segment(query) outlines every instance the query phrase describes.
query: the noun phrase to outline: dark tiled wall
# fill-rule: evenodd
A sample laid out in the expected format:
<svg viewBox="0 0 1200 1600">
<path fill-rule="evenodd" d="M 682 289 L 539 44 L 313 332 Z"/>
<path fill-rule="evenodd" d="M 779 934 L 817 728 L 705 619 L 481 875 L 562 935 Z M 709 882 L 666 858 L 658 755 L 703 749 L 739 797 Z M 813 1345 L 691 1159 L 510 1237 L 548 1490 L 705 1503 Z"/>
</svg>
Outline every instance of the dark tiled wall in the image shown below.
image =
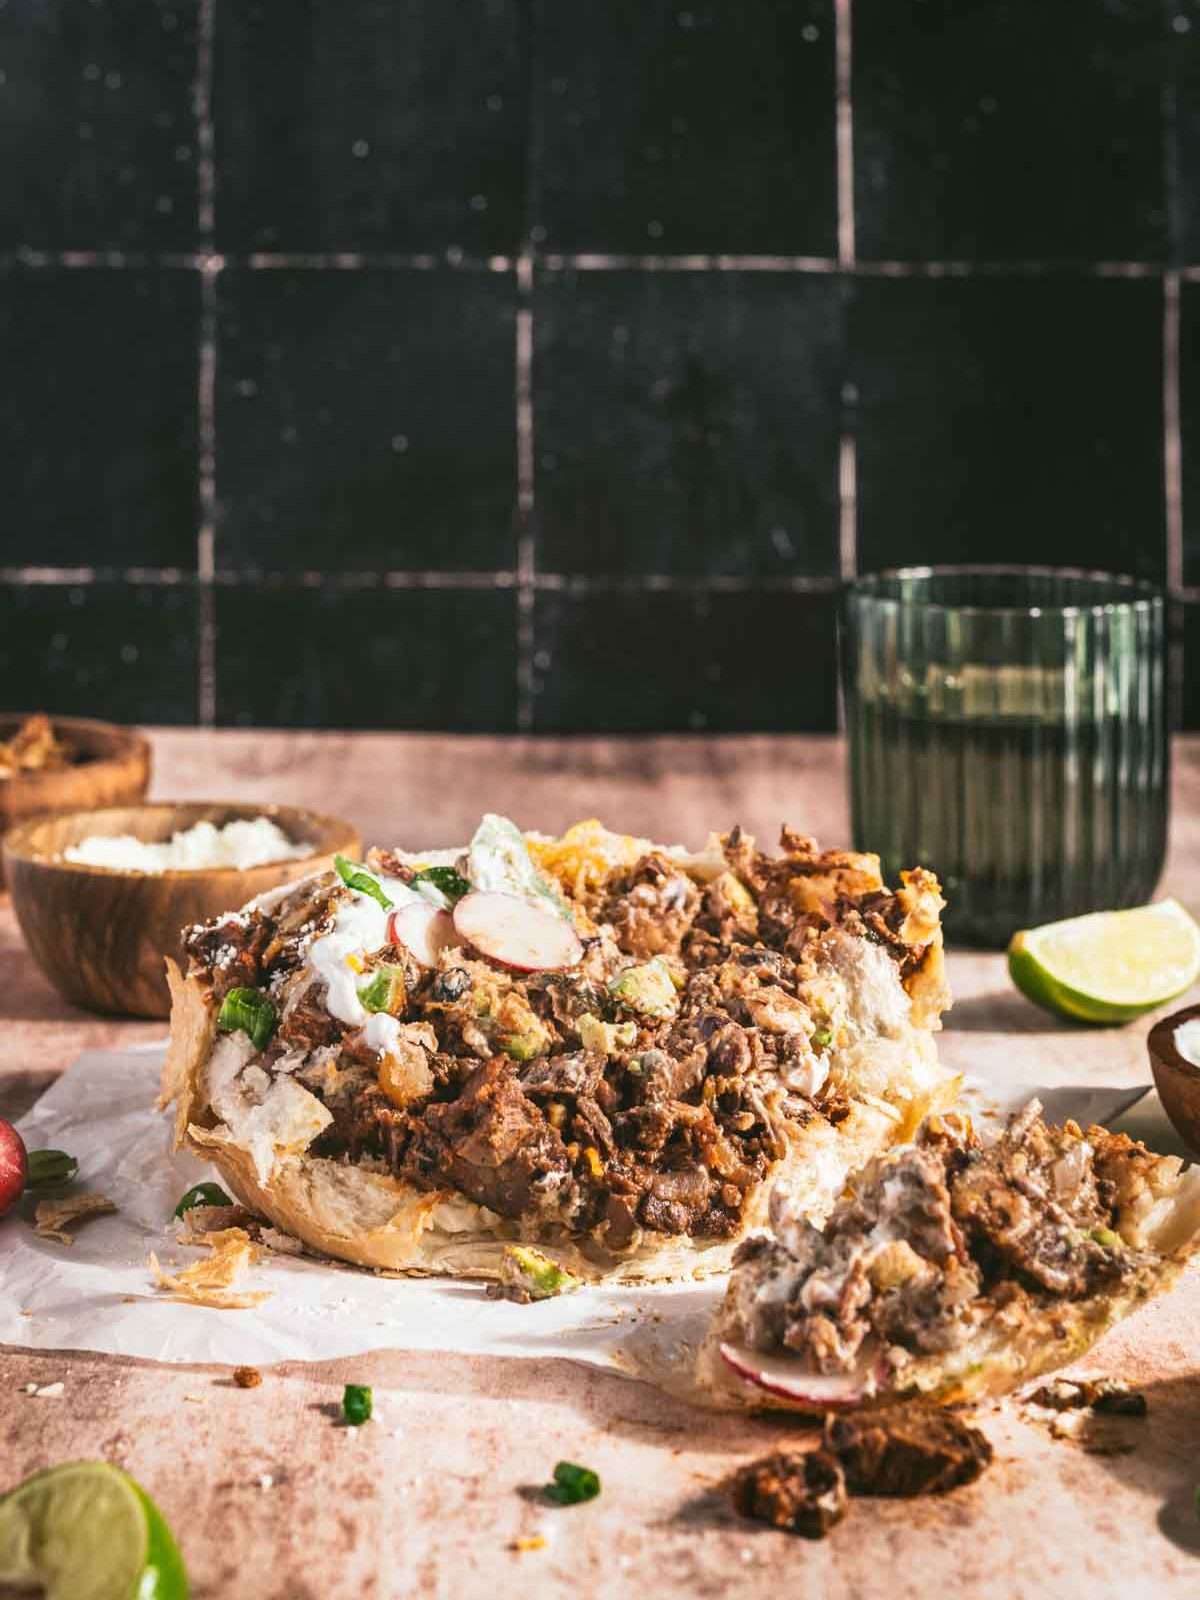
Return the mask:
<svg viewBox="0 0 1200 1600">
<path fill-rule="evenodd" d="M 1033 6 L 1009 0 L 461 0 L 0 0 L 0 704 L 158 721 L 541 730 L 830 728 L 836 720 L 834 603 L 846 575 L 899 560 L 1040 560 L 1136 571 L 1172 589 L 1186 714 L 1200 726 L 1200 533 L 1200 358 L 1200 0 Z"/>
</svg>

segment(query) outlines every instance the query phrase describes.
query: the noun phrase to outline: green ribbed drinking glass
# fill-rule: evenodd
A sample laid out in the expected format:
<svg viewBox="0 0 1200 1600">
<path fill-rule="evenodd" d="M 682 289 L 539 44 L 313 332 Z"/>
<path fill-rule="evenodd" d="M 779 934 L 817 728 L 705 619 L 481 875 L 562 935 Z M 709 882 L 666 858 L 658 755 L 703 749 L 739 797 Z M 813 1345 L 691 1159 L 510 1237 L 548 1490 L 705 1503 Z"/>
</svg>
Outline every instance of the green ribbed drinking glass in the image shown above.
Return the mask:
<svg viewBox="0 0 1200 1600">
<path fill-rule="evenodd" d="M 1167 732 L 1164 599 L 1153 587 L 1130 578 L 1070 570 L 966 566 L 899 569 L 861 578 L 849 587 L 844 608 L 843 667 L 855 846 L 879 853 L 887 877 L 918 863 L 936 870 L 948 901 L 946 924 L 950 938 L 966 943 L 1002 947 L 1017 929 L 1090 911 L 1143 904 L 1153 896 L 1166 848 L 1169 749 Z"/>
</svg>

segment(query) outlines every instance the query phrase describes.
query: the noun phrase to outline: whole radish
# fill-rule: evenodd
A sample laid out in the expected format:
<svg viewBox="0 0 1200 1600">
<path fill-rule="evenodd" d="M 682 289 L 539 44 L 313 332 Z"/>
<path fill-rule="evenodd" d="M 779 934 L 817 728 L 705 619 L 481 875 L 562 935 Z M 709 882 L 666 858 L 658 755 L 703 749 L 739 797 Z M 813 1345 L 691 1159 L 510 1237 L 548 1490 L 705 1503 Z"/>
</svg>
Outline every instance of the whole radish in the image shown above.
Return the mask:
<svg viewBox="0 0 1200 1600">
<path fill-rule="evenodd" d="M 4 1215 L 19 1199 L 24 1189 L 28 1171 L 28 1159 L 24 1143 L 14 1126 L 0 1118 L 0 1216 Z"/>
</svg>

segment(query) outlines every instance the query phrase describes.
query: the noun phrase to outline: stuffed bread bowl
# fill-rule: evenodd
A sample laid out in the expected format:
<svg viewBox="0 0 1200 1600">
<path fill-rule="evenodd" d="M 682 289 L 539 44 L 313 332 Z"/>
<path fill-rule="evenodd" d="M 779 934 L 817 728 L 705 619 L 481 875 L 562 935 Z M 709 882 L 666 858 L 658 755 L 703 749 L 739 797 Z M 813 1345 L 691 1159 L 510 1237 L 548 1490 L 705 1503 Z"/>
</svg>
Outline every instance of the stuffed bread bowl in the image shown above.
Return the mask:
<svg viewBox="0 0 1200 1600">
<path fill-rule="evenodd" d="M 982 1141 L 962 1116 L 931 1117 L 914 1142 L 891 1149 L 857 1174 L 820 1230 L 790 1207 L 782 1193 L 771 1202 L 771 1231 L 742 1244 L 721 1306 L 698 1356 L 700 1386 L 719 1404 L 823 1411 L 915 1395 L 951 1404 L 998 1395 L 1080 1356 L 1113 1324 L 1171 1285 L 1200 1245 L 1200 1171 L 1104 1128 L 1047 1125 L 1035 1099 L 994 1140 Z"/>
<path fill-rule="evenodd" d="M 738 1240 L 765 1221 L 767 1192 L 780 1179 L 801 1211 L 823 1216 L 852 1171 L 952 1099 L 957 1081 L 938 1065 L 932 1032 L 946 1003 L 937 880 L 915 870 L 894 893 L 883 886 L 875 856 L 828 852 L 785 830 L 781 856 L 765 856 L 738 829 L 696 854 L 610 833 L 591 821 L 554 840 L 524 837 L 508 820 L 487 815 L 467 848 L 422 856 L 381 850 L 188 932 L 189 971 L 169 970 L 173 1007 L 161 1102 L 175 1104 L 175 1139 L 212 1163 L 241 1202 L 316 1251 L 374 1269 L 495 1277 L 509 1242 L 536 1243 L 583 1277 L 676 1278 L 725 1269 Z"/>
</svg>

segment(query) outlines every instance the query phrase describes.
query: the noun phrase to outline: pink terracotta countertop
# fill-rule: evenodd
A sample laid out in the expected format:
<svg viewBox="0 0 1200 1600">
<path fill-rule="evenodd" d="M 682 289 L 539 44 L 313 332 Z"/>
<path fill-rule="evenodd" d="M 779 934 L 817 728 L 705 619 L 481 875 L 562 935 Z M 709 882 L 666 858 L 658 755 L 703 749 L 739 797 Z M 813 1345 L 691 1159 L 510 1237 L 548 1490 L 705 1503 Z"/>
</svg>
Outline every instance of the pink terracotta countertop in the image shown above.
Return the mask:
<svg viewBox="0 0 1200 1600">
<path fill-rule="evenodd" d="M 488 1600 L 511 1590 L 541 1596 L 841 1595 L 869 1600 L 922 1600 L 944 1591 L 982 1600 L 1194 1595 L 1200 1592 L 1200 1521 L 1192 1498 L 1200 1477 L 1200 1272 L 1190 1271 L 1174 1293 L 1121 1326 L 1093 1354 L 1087 1366 L 1142 1385 L 1151 1409 L 1130 1455 L 1093 1456 L 1000 1406 L 980 1414 L 998 1460 L 978 1483 L 938 1500 L 857 1503 L 830 1539 L 815 1545 L 738 1520 L 727 1507 L 722 1480 L 749 1456 L 801 1437 L 792 1423 L 697 1412 L 633 1380 L 567 1362 L 386 1352 L 337 1363 L 265 1368 L 261 1387 L 240 1391 L 221 1367 L 172 1367 L 97 1355 L 0 1350 L 0 1489 L 57 1460 L 103 1456 L 129 1469 L 152 1491 L 182 1540 L 196 1600 L 328 1600 L 416 1595 Z M 483 808 L 509 812 L 526 825 L 554 830 L 588 814 L 653 837 L 694 841 L 737 820 L 769 840 L 785 818 L 832 844 L 848 840 L 841 746 L 821 738 L 516 739 L 163 730 L 155 733 L 154 797 L 276 800 L 319 807 L 358 821 L 367 839 L 425 846 L 462 840 Z M 998 955 L 952 952 L 949 971 L 957 999 L 940 1046 L 950 1064 L 985 1080 L 992 1065 L 1019 1059 L 1033 1083 L 1137 1084 L 1147 1080 L 1144 1023 L 1102 1032 L 1057 1025 L 1014 994 Z M 10 907 L 0 899 L 0 1114 L 17 1115 L 81 1050 L 158 1037 L 163 1025 L 93 1018 L 60 1002 L 25 955 Z M 1200 740 L 1177 742 L 1172 849 L 1163 888 L 1200 912 Z M 563 1456 L 595 1467 L 605 1486 L 596 1502 L 566 1510 L 543 1506 L 533 1490 Z M 346 1381 L 372 1383 L 383 1420 L 358 1430 L 337 1427 L 330 1412 Z M 27 1397 L 24 1384 L 65 1383 L 62 1399 Z M 516 1539 L 541 1533 L 545 1547 L 520 1552 Z"/>
</svg>

